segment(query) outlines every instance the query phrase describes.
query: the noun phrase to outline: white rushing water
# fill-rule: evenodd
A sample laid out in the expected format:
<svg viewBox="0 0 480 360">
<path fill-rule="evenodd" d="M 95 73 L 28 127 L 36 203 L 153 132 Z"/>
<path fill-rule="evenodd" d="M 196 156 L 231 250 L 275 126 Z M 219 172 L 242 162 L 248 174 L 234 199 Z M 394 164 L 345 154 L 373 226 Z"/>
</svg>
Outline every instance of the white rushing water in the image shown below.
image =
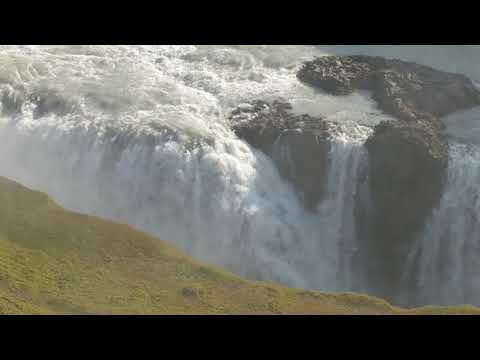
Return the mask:
<svg viewBox="0 0 480 360">
<path fill-rule="evenodd" d="M 480 186 L 480 149 L 476 146 L 464 144 L 453 144 L 450 149 L 450 158 L 445 191 L 438 207 L 434 212 L 427 224 L 424 232 L 412 250 L 406 269 L 406 275 L 414 277 L 417 283 L 418 303 L 443 305 L 460 304 L 480 304 L 480 298 Z M 414 271 L 414 274 L 408 273 Z"/>
<path fill-rule="evenodd" d="M 367 93 L 358 93 L 345 97 L 333 97 L 305 86 L 296 79 L 295 74 L 302 61 L 327 53 L 344 52 L 346 47 L 276 46 L 0 46 L 0 143 L 0 174 L 47 193 L 63 206 L 77 211 L 101 216 L 130 224 L 175 244 L 194 256 L 250 278 L 277 281 L 291 286 L 336 291 L 363 288 L 357 282 L 351 260 L 357 250 L 353 209 L 357 178 L 366 165 L 363 143 L 371 131 L 369 127 L 388 117 L 379 111 Z M 295 112 L 320 115 L 343 124 L 345 131 L 333 142 L 325 197 L 315 213 L 306 212 L 299 202 L 292 186 L 281 178 L 271 160 L 236 137 L 229 128 L 227 116 L 231 109 L 249 101 L 283 99 L 292 103 Z M 470 173 L 460 173 L 458 181 L 451 181 L 449 189 L 468 184 Z M 446 216 L 464 216 L 451 211 Z M 385 56 L 394 50 L 384 47 Z M 422 54 L 416 50 L 410 50 L 410 54 Z M 476 191 L 473 182 L 469 191 Z"/>
<path fill-rule="evenodd" d="M 30 47 L 6 47 L 2 48 L 0 80 L 4 110 L 0 128 L 1 153 L 0 158 L 1 174 L 47 193 L 67 208 L 128 223 L 170 241 L 195 256 L 250 278 L 276 281 L 293 286 L 331 290 L 345 290 L 341 247 L 353 247 L 353 201 L 355 178 L 362 151 L 358 150 L 371 130 L 356 123 L 371 125 L 388 117 L 378 112 L 368 94 L 362 93 L 339 99 L 326 95 L 300 84 L 294 75 L 301 61 L 322 53 L 310 47 L 295 46 L 279 47 L 106 46 Z M 299 203 L 292 187 L 281 178 L 271 160 L 236 137 L 229 128 L 226 115 L 235 106 L 255 99 L 270 100 L 279 98 L 289 101 L 297 112 L 321 113 L 331 120 L 342 122 L 348 131 L 337 140 L 333 149 L 327 199 L 316 214 L 307 213 Z M 40 97 L 45 101 L 39 106 L 28 99 Z M 20 113 L 8 112 L 16 104 L 22 105 Z M 43 107 L 59 111 L 42 112 Z"/>
<path fill-rule="evenodd" d="M 444 192 L 439 204 L 427 222 L 423 233 L 419 234 L 405 266 L 405 278 L 415 281 L 415 297 L 402 293 L 401 298 L 404 303 L 429 304 L 443 305 L 466 304 L 480 305 L 480 126 L 480 107 L 454 113 L 444 119 L 450 140 L 448 169 Z"/>
</svg>

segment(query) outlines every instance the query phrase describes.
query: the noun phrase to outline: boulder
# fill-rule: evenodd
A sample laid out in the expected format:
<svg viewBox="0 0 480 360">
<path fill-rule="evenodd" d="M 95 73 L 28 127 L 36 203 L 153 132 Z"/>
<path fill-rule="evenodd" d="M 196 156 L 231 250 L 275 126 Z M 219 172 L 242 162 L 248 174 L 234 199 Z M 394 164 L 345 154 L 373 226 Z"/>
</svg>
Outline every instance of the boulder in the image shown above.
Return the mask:
<svg viewBox="0 0 480 360">
<path fill-rule="evenodd" d="M 380 109 L 399 120 L 380 123 L 366 142 L 369 160 L 368 176 L 360 188 L 364 189 L 362 199 L 355 204 L 357 237 L 362 243 L 363 262 L 368 264 L 367 275 L 372 287 L 370 292 L 394 301 L 396 291 L 407 284 L 402 283 L 403 269 L 413 242 L 441 198 L 448 164 L 448 142 L 443 132 L 444 126 L 439 118 L 455 111 L 480 105 L 480 93 L 470 80 L 462 75 L 438 71 L 430 67 L 402 61 L 366 56 L 326 56 L 305 63 L 297 75 L 300 80 L 334 95 L 347 95 L 358 89 L 369 90 Z"/>
<path fill-rule="evenodd" d="M 245 104 L 233 110 L 230 116 L 230 120 L 232 125 L 232 129 L 239 138 L 243 139 L 253 147 L 263 151 L 266 155 L 271 155 L 273 149 L 273 145 L 283 131 L 289 129 L 295 128 L 296 118 L 289 113 L 291 106 L 290 104 L 277 101 L 271 104 L 263 101 L 256 101 L 251 104 Z"/>
<path fill-rule="evenodd" d="M 369 182 L 371 206 L 368 235 L 361 240 L 367 244 L 371 268 L 369 277 L 378 289 L 398 289 L 400 285 L 402 270 L 415 237 L 423 228 L 426 221 L 441 199 L 448 161 L 448 143 L 440 131 L 428 121 L 419 121 L 412 124 L 404 121 L 390 122 L 383 122 L 376 126 L 374 133 L 366 142 L 369 159 Z M 378 295 L 390 297 L 388 293 L 378 293 Z"/>
<path fill-rule="evenodd" d="M 280 174 L 294 186 L 306 209 L 314 211 L 321 198 L 325 185 L 328 163 L 328 155 L 330 148 L 330 137 L 336 129 L 335 125 L 327 122 L 321 118 L 312 117 L 308 115 L 296 115 L 292 113 L 290 104 L 284 102 L 276 101 L 270 104 L 262 101 L 257 101 L 252 104 L 241 106 L 233 111 L 230 117 L 232 128 L 239 138 L 243 139 L 252 146 L 260 150 L 272 158 Z"/>
<path fill-rule="evenodd" d="M 328 155 L 330 148 L 330 143 L 324 134 L 318 134 L 311 130 L 297 129 L 286 129 L 280 134 L 273 147 L 273 151 L 271 155 L 281 175 L 294 185 L 300 198 L 307 210 L 314 211 L 322 197 L 325 188 L 328 168 Z"/>
<path fill-rule="evenodd" d="M 427 119 L 437 126 L 442 127 L 438 117 L 444 116 L 458 110 L 465 109 L 480 105 L 480 92 L 466 76 L 437 70 L 430 67 L 409 62 L 359 55 L 353 56 L 329 56 L 317 58 L 304 64 L 297 74 L 299 80 L 335 95 L 347 95 L 358 89 L 362 89 L 372 91 L 372 96 L 377 102 L 380 109 L 402 120 L 410 121 L 423 120 Z"/>
</svg>

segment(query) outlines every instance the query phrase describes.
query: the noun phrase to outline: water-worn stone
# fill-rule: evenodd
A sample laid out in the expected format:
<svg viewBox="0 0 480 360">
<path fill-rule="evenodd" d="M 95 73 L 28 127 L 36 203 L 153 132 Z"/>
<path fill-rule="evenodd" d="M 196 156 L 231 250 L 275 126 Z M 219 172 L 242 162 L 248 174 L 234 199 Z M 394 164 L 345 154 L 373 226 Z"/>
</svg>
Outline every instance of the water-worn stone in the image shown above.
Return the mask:
<svg viewBox="0 0 480 360">
<path fill-rule="evenodd" d="M 329 137 L 335 129 L 335 125 L 327 122 L 323 119 L 306 115 L 296 115 L 291 112 L 291 106 L 287 103 L 277 101 L 270 104 L 261 101 L 257 101 L 250 105 L 241 106 L 232 112 L 231 119 L 232 127 L 235 133 L 254 147 L 259 149 L 272 158 L 282 176 L 294 185 L 300 198 L 307 209 L 313 211 L 316 207 L 322 196 L 324 190 L 328 163 L 328 154 L 330 147 Z"/>
<path fill-rule="evenodd" d="M 361 240 L 368 243 L 372 267 L 369 276 L 379 289 L 395 289 L 400 285 L 402 270 L 416 234 L 422 231 L 425 222 L 439 202 L 442 195 L 448 160 L 448 145 L 443 135 L 427 121 L 413 123 L 399 122 L 383 122 L 376 127 L 374 134 L 366 141 L 369 157 L 369 180 L 372 208 L 368 236 Z"/>
<path fill-rule="evenodd" d="M 415 121 L 421 119 L 427 119 L 438 126 L 442 126 L 438 118 L 461 109 L 465 109 L 480 105 L 480 93 L 469 78 L 463 75 L 439 71 L 427 66 L 405 61 L 360 55 L 352 56 L 330 56 L 317 58 L 304 64 L 297 74 L 298 79 L 334 95 L 347 95 L 358 89 L 370 90 L 380 109 L 400 119 L 408 121 Z"/>
<path fill-rule="evenodd" d="M 384 122 L 376 126 L 375 130 L 366 143 L 369 160 L 369 175 L 366 183 L 369 193 L 368 199 L 356 204 L 355 209 L 358 237 L 364 245 L 363 251 L 368 259 L 368 277 L 372 284 L 371 292 L 392 300 L 402 280 L 403 267 L 413 242 L 441 198 L 448 162 L 448 142 L 443 132 L 444 126 L 439 118 L 455 111 L 480 105 L 480 93 L 471 80 L 463 75 L 444 72 L 425 66 L 403 61 L 358 55 L 354 56 L 327 56 L 306 62 L 297 75 L 300 80 L 334 95 L 347 95 L 358 89 L 369 90 L 380 109 L 398 119 L 398 121 Z"/>
</svg>

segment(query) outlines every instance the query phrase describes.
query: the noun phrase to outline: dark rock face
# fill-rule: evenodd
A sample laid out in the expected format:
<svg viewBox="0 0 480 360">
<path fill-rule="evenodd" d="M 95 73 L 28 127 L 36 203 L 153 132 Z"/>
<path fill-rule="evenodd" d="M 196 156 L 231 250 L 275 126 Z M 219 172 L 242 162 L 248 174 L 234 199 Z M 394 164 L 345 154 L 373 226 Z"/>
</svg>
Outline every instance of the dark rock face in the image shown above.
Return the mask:
<svg viewBox="0 0 480 360">
<path fill-rule="evenodd" d="M 402 273 L 412 243 L 441 198 L 448 162 L 448 144 L 443 132 L 444 126 L 439 118 L 455 111 L 480 105 L 480 93 L 469 79 L 462 75 L 443 72 L 429 67 L 397 60 L 390 60 L 378 57 L 360 56 L 337 57 L 333 56 L 319 58 L 306 63 L 297 75 L 300 80 L 335 95 L 347 95 L 357 89 L 370 90 L 380 109 L 393 116 L 399 120 L 379 124 L 366 143 L 369 159 L 369 174 L 365 183 L 369 195 L 355 205 L 357 236 L 364 246 L 362 263 L 368 263 L 367 276 L 372 285 L 371 293 L 394 300 L 396 288 L 409 285 L 402 283 Z"/>
<path fill-rule="evenodd" d="M 290 115 L 288 111 L 292 109 L 288 103 L 275 102 L 272 105 L 262 101 L 256 101 L 248 107 L 240 107 L 234 110 L 230 117 L 232 128 L 238 137 L 245 140 L 254 147 L 261 150 L 266 154 L 270 155 L 272 152 L 273 145 L 277 139 L 284 130 L 295 128 L 296 118 Z"/>
<path fill-rule="evenodd" d="M 447 166 L 448 148 L 446 141 L 436 128 L 427 122 L 408 123 L 400 121 L 397 122 L 383 122 L 376 127 L 374 134 L 365 142 L 369 155 L 369 185 L 373 207 L 370 217 L 371 226 L 365 239 L 369 247 L 372 268 L 369 277 L 379 289 L 398 288 L 400 285 L 402 269 L 416 234 L 421 231 L 426 220 L 441 199 Z M 392 294 L 382 293 L 384 297 Z"/>
<path fill-rule="evenodd" d="M 387 215 L 393 211 L 403 214 L 402 218 L 409 218 L 412 225 L 418 222 L 419 215 L 434 205 L 440 194 L 443 175 L 447 165 L 448 153 L 446 141 L 432 127 L 425 123 L 409 124 L 402 122 L 383 122 L 376 127 L 373 135 L 367 140 L 366 145 L 369 153 L 372 195 L 379 211 Z M 384 216 L 387 226 L 395 226 L 395 216 Z"/>
<path fill-rule="evenodd" d="M 280 135 L 274 144 L 272 156 L 279 171 L 282 176 L 294 184 L 305 207 L 309 210 L 314 211 L 321 198 L 326 185 L 326 176 L 328 169 L 328 155 L 330 148 L 330 144 L 327 138 L 322 134 L 317 134 L 311 130 L 297 130 L 284 130 Z"/>
<path fill-rule="evenodd" d="M 356 89 L 363 89 L 370 90 L 380 109 L 400 119 L 408 121 L 415 121 L 421 119 L 427 119 L 441 127 L 438 117 L 446 115 L 455 111 L 480 105 L 480 93 L 475 87 L 470 79 L 463 75 L 444 72 L 426 66 L 399 60 L 392 60 L 376 57 L 357 55 L 343 57 L 335 56 L 321 57 L 305 63 L 296 76 L 300 80 L 335 95 L 348 95 Z"/>
<path fill-rule="evenodd" d="M 348 94 L 357 89 L 369 89 L 382 110 L 397 117 L 399 121 L 379 124 L 366 144 L 369 155 L 370 169 L 369 180 L 373 207 L 383 227 L 391 228 L 389 237 L 409 238 L 422 225 L 441 195 L 443 175 L 448 161 L 447 142 L 442 133 L 443 127 L 438 117 L 463 108 L 471 107 L 480 104 L 480 94 L 469 79 L 462 75 L 447 73 L 425 66 L 407 62 L 359 55 L 343 57 L 332 56 L 318 58 L 305 64 L 298 74 L 299 79 L 333 94 L 342 95 Z"/>
<path fill-rule="evenodd" d="M 320 200 L 325 186 L 325 176 L 328 170 L 328 154 L 330 147 L 329 137 L 335 129 L 334 125 L 325 121 L 321 118 L 315 118 L 308 115 L 295 115 L 290 112 L 291 106 L 287 103 L 275 101 L 272 105 L 261 101 L 257 101 L 249 107 L 239 108 L 232 112 L 231 118 L 232 128 L 237 135 L 254 147 L 262 151 L 273 159 L 281 175 L 294 185 L 300 198 L 307 209 L 313 211 Z"/>
</svg>

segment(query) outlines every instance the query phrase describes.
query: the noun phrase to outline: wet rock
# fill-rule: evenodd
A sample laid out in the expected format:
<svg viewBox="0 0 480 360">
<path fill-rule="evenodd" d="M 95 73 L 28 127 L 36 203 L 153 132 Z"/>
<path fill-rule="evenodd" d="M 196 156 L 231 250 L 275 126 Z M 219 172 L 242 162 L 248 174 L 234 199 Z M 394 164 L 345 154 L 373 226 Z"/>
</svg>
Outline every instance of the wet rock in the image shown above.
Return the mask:
<svg viewBox="0 0 480 360">
<path fill-rule="evenodd" d="M 296 115 L 292 113 L 290 104 L 277 101 L 270 104 L 262 101 L 258 101 L 251 104 L 247 104 L 239 107 L 232 112 L 231 118 L 232 128 L 239 138 L 243 139 L 252 146 L 262 151 L 273 159 L 281 175 L 295 186 L 297 192 L 305 207 L 309 210 L 314 211 L 322 196 L 325 185 L 328 162 L 328 155 L 330 148 L 329 138 L 335 130 L 335 125 L 327 122 L 321 118 L 312 117 L 308 115 Z"/>
<path fill-rule="evenodd" d="M 399 289 L 403 266 L 415 237 L 422 229 L 431 212 L 438 204 L 442 195 L 448 161 L 448 145 L 446 139 L 438 129 L 428 121 L 419 121 L 415 123 L 399 122 L 384 122 L 377 125 L 373 134 L 366 142 L 369 158 L 369 184 L 371 200 L 370 228 L 367 237 L 361 240 L 367 243 L 371 261 L 370 277 L 378 289 Z M 378 295 L 390 297 L 388 293 L 382 293 Z"/>
<path fill-rule="evenodd" d="M 458 110 L 469 108 L 480 105 L 480 93 L 469 78 L 463 75 L 439 71 L 430 67 L 409 62 L 359 55 L 353 56 L 333 56 L 321 57 L 305 63 L 296 76 L 302 81 L 335 95 L 347 95 L 358 89 L 370 90 L 380 109 L 400 119 L 408 121 L 415 121 L 421 119 L 427 119 L 441 127 L 438 117 L 444 116 Z"/>
<path fill-rule="evenodd" d="M 294 129 L 283 130 L 274 144 L 272 156 L 281 175 L 295 185 L 298 193 L 305 207 L 309 210 L 314 210 L 322 197 L 326 184 L 326 173 L 328 170 L 328 155 L 330 148 L 330 143 L 327 137 L 310 130 Z"/>
<path fill-rule="evenodd" d="M 252 104 L 245 104 L 240 106 L 232 112 L 230 119 L 232 128 L 238 137 L 247 141 L 252 146 L 263 151 L 265 154 L 269 155 L 272 153 L 273 145 L 283 131 L 289 129 L 294 128 L 296 120 L 289 112 L 292 109 L 289 103 L 275 102 L 271 104 L 261 101 L 257 101 Z"/>
<path fill-rule="evenodd" d="M 305 63 L 297 75 L 300 80 L 334 95 L 347 95 L 358 89 L 369 90 L 380 109 L 399 120 L 378 124 L 366 144 L 369 160 L 369 171 L 367 180 L 361 186 L 367 194 L 355 206 L 357 237 L 364 245 L 363 254 L 365 263 L 369 264 L 367 277 L 372 285 L 371 293 L 393 300 L 396 292 L 402 285 L 403 267 L 412 244 L 441 198 L 448 162 L 448 144 L 443 132 L 444 126 L 439 118 L 455 111 L 480 105 L 480 93 L 470 80 L 463 75 L 439 71 L 430 67 L 402 61 L 360 55 L 356 56 L 334 56 L 322 57 Z"/>
</svg>

